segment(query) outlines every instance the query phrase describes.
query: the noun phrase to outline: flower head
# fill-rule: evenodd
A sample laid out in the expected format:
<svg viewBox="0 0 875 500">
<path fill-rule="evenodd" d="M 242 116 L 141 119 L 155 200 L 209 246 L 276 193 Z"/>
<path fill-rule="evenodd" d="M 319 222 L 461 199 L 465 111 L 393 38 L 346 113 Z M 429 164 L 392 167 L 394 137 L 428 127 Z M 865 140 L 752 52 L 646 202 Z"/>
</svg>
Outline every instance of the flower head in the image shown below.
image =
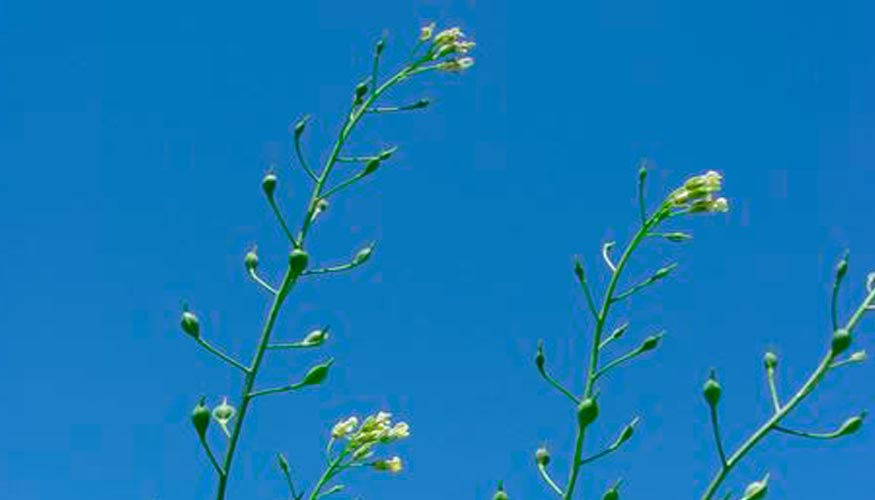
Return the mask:
<svg viewBox="0 0 875 500">
<path fill-rule="evenodd" d="M 361 421 L 355 416 L 339 421 L 333 428 L 331 434 L 333 440 L 345 440 L 344 453 L 352 457 L 354 463 L 373 466 L 377 470 L 392 472 L 399 472 L 402 468 L 401 458 L 397 457 L 373 460 L 374 452 L 381 446 L 410 437 L 410 426 L 404 422 L 392 422 L 392 415 L 387 412 L 378 412 L 377 414 L 368 416 Z"/>
<path fill-rule="evenodd" d="M 722 189 L 722 174 L 712 170 L 700 175 L 694 176 L 686 180 L 682 186 L 671 193 L 665 203 L 670 208 L 680 209 L 686 213 L 715 213 L 728 212 L 729 204 L 726 198 L 714 196 Z"/>
</svg>

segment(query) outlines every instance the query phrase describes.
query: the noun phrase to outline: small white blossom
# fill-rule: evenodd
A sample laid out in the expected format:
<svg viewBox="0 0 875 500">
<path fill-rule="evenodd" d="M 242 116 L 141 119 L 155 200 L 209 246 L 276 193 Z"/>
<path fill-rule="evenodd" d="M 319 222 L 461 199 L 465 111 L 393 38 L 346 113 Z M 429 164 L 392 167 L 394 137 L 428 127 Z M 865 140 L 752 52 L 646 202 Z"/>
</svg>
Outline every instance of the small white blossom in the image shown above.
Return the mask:
<svg viewBox="0 0 875 500">
<path fill-rule="evenodd" d="M 402 461 L 398 455 L 389 459 L 379 460 L 373 463 L 373 467 L 377 470 L 382 471 L 386 471 L 392 473 L 397 473 L 401 471 L 403 467 Z"/>
<path fill-rule="evenodd" d="M 358 425 L 358 421 L 357 417 L 353 416 L 339 422 L 333 427 L 331 434 L 333 438 L 338 439 L 343 438 L 352 433 Z"/>
</svg>

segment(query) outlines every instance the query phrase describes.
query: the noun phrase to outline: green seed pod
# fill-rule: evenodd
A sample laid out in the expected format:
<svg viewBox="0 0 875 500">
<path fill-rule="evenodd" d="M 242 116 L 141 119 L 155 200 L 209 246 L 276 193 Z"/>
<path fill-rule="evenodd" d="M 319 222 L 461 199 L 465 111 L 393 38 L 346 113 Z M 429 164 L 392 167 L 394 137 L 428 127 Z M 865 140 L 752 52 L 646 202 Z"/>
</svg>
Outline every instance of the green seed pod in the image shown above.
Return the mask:
<svg viewBox="0 0 875 500">
<path fill-rule="evenodd" d="M 309 116 L 304 116 L 295 124 L 294 128 L 294 132 L 295 140 L 298 141 L 305 130 L 306 125 L 309 120 Z"/>
<path fill-rule="evenodd" d="M 840 282 L 845 276 L 847 272 L 848 268 L 848 259 L 849 255 L 848 252 L 845 252 L 842 258 L 836 266 L 835 277 L 836 283 Z"/>
<path fill-rule="evenodd" d="M 778 358 L 776 354 L 770 351 L 765 353 L 763 360 L 764 365 L 767 370 L 773 370 L 777 367 L 778 363 Z"/>
<path fill-rule="evenodd" d="M 327 378 L 330 366 L 334 361 L 328 361 L 328 362 L 318 365 L 310 369 L 300 384 L 301 386 L 316 385 L 320 384 Z"/>
<path fill-rule="evenodd" d="M 536 463 L 541 466 L 546 466 L 550 463 L 551 457 L 547 449 L 543 446 L 536 449 L 535 455 Z"/>
<path fill-rule="evenodd" d="M 769 475 L 768 474 L 760 481 L 756 481 L 749 484 L 744 493 L 742 500 L 760 500 L 764 498 L 767 492 Z"/>
<path fill-rule="evenodd" d="M 716 373 L 712 370 L 707 381 L 703 386 L 703 395 L 708 404 L 712 407 L 715 407 L 719 402 L 722 392 L 722 388 L 716 379 Z"/>
<path fill-rule="evenodd" d="M 384 50 L 385 46 L 385 39 L 382 38 L 376 43 L 375 48 L 375 53 L 378 55 L 382 54 Z"/>
<path fill-rule="evenodd" d="M 300 248 L 295 248 L 290 252 L 289 259 L 289 266 L 292 273 L 299 276 L 308 266 L 309 258 L 307 252 Z"/>
<path fill-rule="evenodd" d="M 690 235 L 682 232 L 670 232 L 672 233 L 667 233 L 662 236 L 670 242 L 679 243 L 685 242 L 694 238 Z"/>
<path fill-rule="evenodd" d="M 370 259 L 374 249 L 374 243 L 357 252 L 353 259 L 353 265 L 359 265 L 363 264 Z"/>
<path fill-rule="evenodd" d="M 653 275 L 651 279 L 654 281 L 662 279 L 669 275 L 672 270 L 676 267 L 673 265 L 672 266 L 668 266 L 658 269 Z"/>
<path fill-rule="evenodd" d="M 577 278 L 581 283 L 585 282 L 585 276 L 583 267 L 581 262 L 579 258 L 575 258 L 574 269 L 574 273 Z"/>
<path fill-rule="evenodd" d="M 643 183 L 646 179 L 648 172 L 648 171 L 646 167 L 646 162 L 642 161 L 641 163 L 640 161 L 640 166 L 638 172 L 638 176 L 639 182 Z"/>
<path fill-rule="evenodd" d="M 256 271 L 258 266 L 258 258 L 255 247 L 248 252 L 246 254 L 244 258 L 244 265 L 247 271 L 252 272 Z"/>
<path fill-rule="evenodd" d="M 618 489 L 615 487 L 611 487 L 611 488 L 607 490 L 604 494 L 602 498 L 602 500 L 619 500 L 619 497 L 620 498 Z"/>
<path fill-rule="evenodd" d="M 289 470 L 289 464 L 286 458 L 282 453 L 278 453 L 277 456 L 277 463 L 279 467 L 284 473 L 288 474 Z"/>
<path fill-rule="evenodd" d="M 654 335 L 656 336 L 649 336 L 644 340 L 639 348 L 640 352 L 646 352 L 654 349 L 658 346 L 662 336 Z"/>
<path fill-rule="evenodd" d="M 612 445 L 612 447 L 617 447 L 621 445 L 627 441 L 632 437 L 634 433 L 634 429 L 639 419 L 636 417 L 635 419 L 624 427 L 617 439 Z"/>
<path fill-rule="evenodd" d="M 836 437 L 847 436 L 855 433 L 860 430 L 864 422 L 865 416 L 866 418 L 866 413 L 862 413 L 862 414 L 852 417 L 846 420 L 839 429 L 836 433 Z"/>
<path fill-rule="evenodd" d="M 545 356 L 543 350 L 543 341 L 539 340 L 536 354 L 535 359 L 535 363 L 538 370 L 541 374 L 545 374 Z"/>
<path fill-rule="evenodd" d="M 595 398 L 586 398 L 578 406 L 577 411 L 578 423 L 581 428 L 585 428 L 596 420 L 599 414 L 599 407 Z"/>
<path fill-rule="evenodd" d="M 500 481 L 496 492 L 494 495 L 492 500 L 508 500 L 508 496 L 505 491 L 502 483 Z"/>
<path fill-rule="evenodd" d="M 369 175 L 377 171 L 380 166 L 381 162 L 379 158 L 373 158 L 368 160 L 362 173 L 361 176 Z"/>
<path fill-rule="evenodd" d="M 304 346 L 316 346 L 320 345 L 326 341 L 329 335 L 328 334 L 329 327 L 327 326 L 320 329 L 316 329 L 310 332 L 301 342 Z"/>
<path fill-rule="evenodd" d="M 228 402 L 227 398 L 223 398 L 222 403 L 214 408 L 212 412 L 212 416 L 221 426 L 225 427 L 234 417 L 236 413 L 236 409 L 231 405 Z"/>
<path fill-rule="evenodd" d="M 355 89 L 355 104 L 361 104 L 364 96 L 368 93 L 368 85 L 365 81 L 357 85 Z"/>
<path fill-rule="evenodd" d="M 276 175 L 272 172 L 270 172 L 264 176 L 262 182 L 262 188 L 264 192 L 269 199 L 272 199 L 277 185 L 278 179 Z"/>
<path fill-rule="evenodd" d="M 847 350 L 851 346 L 852 338 L 850 332 L 846 329 L 839 329 L 834 332 L 831 344 L 832 355 L 836 356 Z"/>
<path fill-rule="evenodd" d="M 180 322 L 182 330 L 187 334 L 196 339 L 199 339 L 200 335 L 199 322 L 197 316 L 193 313 L 186 310 L 181 314 L 181 322 Z"/>
<path fill-rule="evenodd" d="M 416 101 L 411 105 L 410 104 L 410 109 L 421 109 L 426 107 L 430 105 L 430 100 L 425 98 L 423 98 Z"/>
<path fill-rule="evenodd" d="M 206 431 L 209 425 L 211 417 L 210 410 L 205 404 L 205 399 L 202 397 L 194 408 L 191 415 L 191 421 L 200 439 L 204 439 Z"/>
</svg>

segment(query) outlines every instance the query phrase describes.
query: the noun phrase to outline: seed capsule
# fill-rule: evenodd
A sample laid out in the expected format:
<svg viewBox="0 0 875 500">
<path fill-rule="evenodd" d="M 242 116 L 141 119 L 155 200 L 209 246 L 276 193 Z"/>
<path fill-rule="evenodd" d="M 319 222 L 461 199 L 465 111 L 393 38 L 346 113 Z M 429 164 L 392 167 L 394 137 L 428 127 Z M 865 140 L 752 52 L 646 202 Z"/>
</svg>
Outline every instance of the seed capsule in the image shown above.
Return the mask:
<svg viewBox="0 0 875 500">
<path fill-rule="evenodd" d="M 505 491 L 503 486 L 502 483 L 499 483 L 496 493 L 494 495 L 492 500 L 508 500 L 508 496 Z"/>
<path fill-rule="evenodd" d="M 183 331 L 187 334 L 196 339 L 199 339 L 200 334 L 199 323 L 197 316 L 193 313 L 186 310 L 182 313 L 181 320 L 180 324 Z"/>
<path fill-rule="evenodd" d="M 850 347 L 852 340 L 850 332 L 846 329 L 839 329 L 834 332 L 831 344 L 832 355 L 835 356 L 839 355 Z"/>
<path fill-rule="evenodd" d="M 840 428 L 836 433 L 836 437 L 845 436 L 853 434 L 860 430 L 864 422 L 863 422 L 866 415 L 864 412 L 863 414 L 852 417 L 845 421 Z"/>
<path fill-rule="evenodd" d="M 309 259 L 307 252 L 299 248 L 295 248 L 290 252 L 289 259 L 289 265 L 291 272 L 299 276 L 307 267 Z"/>
<path fill-rule="evenodd" d="M 367 162 L 361 176 L 369 175 L 377 171 L 380 166 L 381 162 L 379 158 L 372 158 Z"/>
<path fill-rule="evenodd" d="M 778 358 L 776 354 L 770 351 L 764 355 L 763 361 L 764 365 L 767 370 L 774 370 L 777 366 L 778 362 Z"/>
<path fill-rule="evenodd" d="M 602 498 L 602 500 L 619 500 L 619 497 L 620 498 L 618 489 L 616 487 L 612 487 L 605 492 Z"/>
<path fill-rule="evenodd" d="M 543 374 L 545 369 L 545 356 L 543 350 L 543 341 L 539 341 L 535 358 L 535 363 L 537 368 L 539 372 Z"/>
<path fill-rule="evenodd" d="M 722 388 L 716 379 L 716 373 L 712 370 L 710 375 L 703 387 L 703 396 L 711 407 L 715 407 L 719 402 L 722 392 Z"/>
<path fill-rule="evenodd" d="M 545 447 L 541 447 L 536 450 L 535 457 L 537 464 L 543 466 L 547 466 L 551 459 L 550 455 L 548 451 Z"/>
<path fill-rule="evenodd" d="M 360 250 L 356 254 L 353 259 L 353 265 L 360 265 L 364 263 L 369 260 L 372 254 L 374 246 L 373 244 Z"/>
<path fill-rule="evenodd" d="M 659 344 L 661 337 L 659 336 L 650 336 L 644 340 L 639 348 L 641 352 L 646 352 L 655 349 Z"/>
<path fill-rule="evenodd" d="M 301 343 L 306 346 L 316 346 L 320 345 L 326 341 L 328 337 L 328 332 L 329 328 L 327 326 L 320 329 L 316 329 L 312 331 L 303 339 Z"/>
<path fill-rule="evenodd" d="M 272 199 L 274 195 L 278 180 L 277 176 L 272 172 L 270 172 L 263 177 L 262 184 L 262 189 L 269 199 Z"/>
<path fill-rule="evenodd" d="M 328 362 L 318 365 L 310 369 L 300 384 L 302 386 L 321 384 L 328 376 L 329 369 L 333 361 L 328 361 Z"/>
<path fill-rule="evenodd" d="M 289 464 L 286 458 L 283 454 L 279 453 L 277 455 L 277 462 L 279 467 L 284 473 L 288 473 L 289 471 Z"/>
<path fill-rule="evenodd" d="M 205 399 L 202 397 L 194 408 L 191 415 L 191 421 L 198 435 L 202 439 L 204 439 L 207 428 L 208 428 L 211 416 L 209 408 L 205 404 Z"/>
<path fill-rule="evenodd" d="M 769 475 L 768 474 L 760 481 L 756 481 L 749 484 L 744 493 L 742 500 L 760 500 L 765 498 L 767 492 Z"/>
<path fill-rule="evenodd" d="M 840 282 L 846 274 L 848 269 L 848 253 L 846 252 L 836 266 L 836 276 L 835 278 L 836 282 Z"/>
<path fill-rule="evenodd" d="M 599 407 L 597 401 L 593 398 L 586 398 L 578 406 L 577 411 L 578 423 L 581 428 L 585 428 L 596 420 L 599 414 Z"/>
<path fill-rule="evenodd" d="M 255 248 L 246 253 L 244 260 L 244 265 L 247 271 L 252 272 L 256 271 L 258 266 L 258 257 Z"/>
</svg>

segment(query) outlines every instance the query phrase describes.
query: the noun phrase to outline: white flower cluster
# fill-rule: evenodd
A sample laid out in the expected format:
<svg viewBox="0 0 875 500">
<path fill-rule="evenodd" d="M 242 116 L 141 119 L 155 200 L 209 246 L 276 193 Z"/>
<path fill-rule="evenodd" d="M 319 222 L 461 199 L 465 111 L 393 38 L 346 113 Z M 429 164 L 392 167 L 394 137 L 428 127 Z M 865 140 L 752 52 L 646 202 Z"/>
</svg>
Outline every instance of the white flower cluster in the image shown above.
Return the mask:
<svg viewBox="0 0 875 500">
<path fill-rule="evenodd" d="M 681 187 L 677 189 L 668 197 L 667 202 L 670 207 L 684 209 L 689 213 L 716 212 L 728 212 L 729 206 L 727 199 L 722 197 L 718 197 L 714 195 L 722 189 L 722 175 L 715 171 L 709 171 L 704 174 L 689 178 Z"/>
<path fill-rule="evenodd" d="M 475 42 L 465 40 L 465 36 L 459 27 L 448 28 L 434 35 L 436 27 L 435 22 L 421 28 L 419 39 L 421 43 L 431 42 L 428 53 L 433 61 L 444 59 L 436 65 L 439 70 L 450 72 L 461 72 L 473 66 L 474 59 L 466 55 L 476 46 Z"/>
<path fill-rule="evenodd" d="M 331 434 L 332 440 L 346 440 L 346 448 L 345 453 L 351 454 L 353 461 L 361 463 L 371 459 L 374 454 L 373 449 L 378 445 L 388 444 L 409 437 L 410 433 L 408 424 L 404 422 L 391 423 L 391 413 L 380 412 L 375 415 L 368 416 L 359 425 L 359 419 L 353 416 L 339 422 L 333 427 Z M 401 459 L 397 456 L 387 459 L 380 459 L 367 463 L 377 470 L 396 473 L 401 471 L 403 467 Z"/>
</svg>

